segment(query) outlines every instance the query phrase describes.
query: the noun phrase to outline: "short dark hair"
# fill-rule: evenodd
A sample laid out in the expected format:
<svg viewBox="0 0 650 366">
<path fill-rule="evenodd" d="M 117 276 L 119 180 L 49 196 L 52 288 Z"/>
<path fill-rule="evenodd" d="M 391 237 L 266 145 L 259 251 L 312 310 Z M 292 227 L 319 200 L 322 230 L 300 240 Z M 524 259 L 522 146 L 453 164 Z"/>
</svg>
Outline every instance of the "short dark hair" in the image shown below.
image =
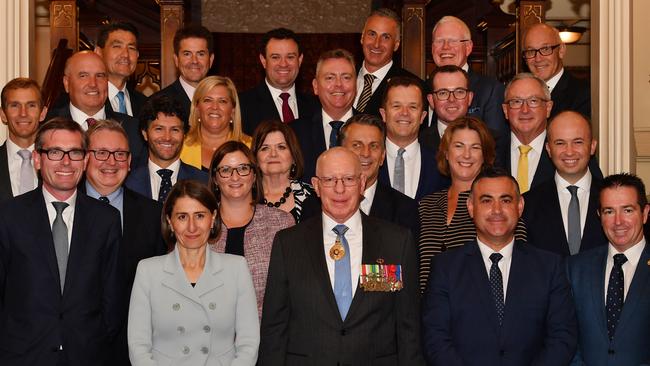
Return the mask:
<svg viewBox="0 0 650 366">
<path fill-rule="evenodd" d="M 180 103 L 175 99 L 165 94 L 158 94 L 152 96 L 146 101 L 141 110 L 139 115 L 140 127 L 140 131 L 146 131 L 152 122 L 158 118 L 158 114 L 161 113 L 167 116 L 175 116 L 179 118 L 183 125 L 184 133 L 187 134 L 189 126 L 185 123 L 186 119 L 184 111 Z"/>
<path fill-rule="evenodd" d="M 435 89 L 433 84 L 435 76 L 442 73 L 452 74 L 457 72 L 462 74 L 466 82 L 468 89 L 470 85 L 469 77 L 468 73 L 460 67 L 455 65 L 442 65 L 444 66 L 437 67 L 431 72 L 429 76 L 429 80 L 431 91 L 434 91 Z"/>
<path fill-rule="evenodd" d="M 508 179 L 514 184 L 517 196 L 518 197 L 521 195 L 518 182 L 516 180 L 511 174 L 501 167 L 487 166 L 481 170 L 481 171 L 472 183 L 471 188 L 471 192 L 473 192 L 477 183 L 481 180 L 487 178 L 499 178 L 503 177 Z"/>
<path fill-rule="evenodd" d="M 41 107 L 43 106 L 42 99 L 42 94 L 41 89 L 39 85 L 35 80 L 28 78 L 19 77 L 11 80 L 3 88 L 1 94 L 1 105 L 2 109 L 6 109 L 6 103 L 7 93 L 12 90 L 23 89 L 27 89 L 32 88 L 36 90 L 39 99 L 39 103 Z"/>
<path fill-rule="evenodd" d="M 625 172 L 622 173 L 610 175 L 604 178 L 599 188 L 599 210 L 600 208 L 600 198 L 604 189 L 612 189 L 622 187 L 629 187 L 635 189 L 637 193 L 637 202 L 642 210 L 648 204 L 644 182 L 639 177 L 634 174 Z"/>
<path fill-rule="evenodd" d="M 298 55 L 302 54 L 302 50 L 300 44 L 298 35 L 292 30 L 285 28 L 276 28 L 265 33 L 262 38 L 259 48 L 259 54 L 265 56 L 266 56 L 266 49 L 271 39 L 284 40 L 293 40 L 296 44 L 298 48 Z"/>
<path fill-rule="evenodd" d="M 137 43 L 139 39 L 139 33 L 136 27 L 132 23 L 126 22 L 117 21 L 115 22 L 111 22 L 107 24 L 102 26 L 99 31 L 96 43 L 96 46 L 100 48 L 104 48 L 110 34 L 111 33 L 118 30 L 126 31 L 132 33 L 135 37 Z"/>
<path fill-rule="evenodd" d="M 220 218 L 217 201 L 212 193 L 205 184 L 192 180 L 179 180 L 172 188 L 167 197 L 163 205 L 161 217 L 161 227 L 163 239 L 167 245 L 170 252 L 174 249 L 176 239 L 171 226 L 167 220 L 171 217 L 174 206 L 179 198 L 186 197 L 196 200 L 210 211 L 210 214 L 216 212 L 216 216 L 213 225 L 214 229 L 210 230 L 208 241 L 214 241 L 219 235 L 221 228 Z"/>
<path fill-rule="evenodd" d="M 190 38 L 196 38 L 205 39 L 207 44 L 208 50 L 210 55 L 214 54 L 213 43 L 213 37 L 211 32 L 206 28 L 202 26 L 198 25 L 189 25 L 180 29 L 175 33 L 173 40 L 174 54 L 178 55 L 180 50 L 180 45 L 181 41 Z"/>
<path fill-rule="evenodd" d="M 304 162 L 300 146 L 297 138 L 292 128 L 278 120 L 267 120 L 260 123 L 255 130 L 253 134 L 252 147 L 252 153 L 256 156 L 269 133 L 278 132 L 282 133 L 294 161 L 294 167 L 290 174 L 290 179 L 298 179 L 303 176 Z"/>
<path fill-rule="evenodd" d="M 342 145 L 347 136 L 346 135 L 347 131 L 350 127 L 350 126 L 355 124 L 360 125 L 371 126 L 377 128 L 381 132 L 382 138 L 382 148 L 385 149 L 386 129 L 385 123 L 378 116 L 369 114 L 356 114 L 347 120 L 345 123 L 340 129 L 338 133 L 338 139 L 339 145 Z"/>
<path fill-rule="evenodd" d="M 422 86 L 421 81 L 411 76 L 395 76 L 387 80 L 387 86 L 385 91 L 382 97 L 382 102 L 381 106 L 386 109 L 386 104 L 388 100 L 388 96 L 389 92 L 392 88 L 399 87 L 406 87 L 415 86 L 420 92 L 421 96 L 421 100 L 423 111 L 426 105 L 428 106 L 425 93 Z"/>
<path fill-rule="evenodd" d="M 44 136 L 48 131 L 55 130 L 63 130 L 71 132 L 78 132 L 81 138 L 82 149 L 85 151 L 87 150 L 87 146 L 85 137 L 85 133 L 79 124 L 73 120 L 69 118 L 61 117 L 55 117 L 40 125 L 36 133 L 35 140 L 35 145 L 34 149 L 37 151 L 43 148 L 44 141 Z"/>
<path fill-rule="evenodd" d="M 474 130 L 479 136 L 483 157 L 483 168 L 487 166 L 493 166 L 496 157 L 495 146 L 495 141 L 493 137 L 485 123 L 477 117 L 463 116 L 451 122 L 446 129 L 441 139 L 436 156 L 438 169 L 440 173 L 447 176 L 451 176 L 451 173 L 448 160 L 447 161 L 446 153 L 451 143 L 452 137 L 455 132 L 461 130 Z"/>
<path fill-rule="evenodd" d="M 222 144 L 214 153 L 210 165 L 208 186 L 212 190 L 218 202 L 220 202 L 220 193 L 215 177 L 218 173 L 217 168 L 219 164 L 227 154 L 239 151 L 243 153 L 247 158 L 252 166 L 252 169 L 255 174 L 255 181 L 252 187 L 252 200 L 251 204 L 253 205 L 262 199 L 263 195 L 262 184 L 262 175 L 256 162 L 256 159 L 251 150 L 243 143 L 239 141 L 231 140 Z"/>
</svg>

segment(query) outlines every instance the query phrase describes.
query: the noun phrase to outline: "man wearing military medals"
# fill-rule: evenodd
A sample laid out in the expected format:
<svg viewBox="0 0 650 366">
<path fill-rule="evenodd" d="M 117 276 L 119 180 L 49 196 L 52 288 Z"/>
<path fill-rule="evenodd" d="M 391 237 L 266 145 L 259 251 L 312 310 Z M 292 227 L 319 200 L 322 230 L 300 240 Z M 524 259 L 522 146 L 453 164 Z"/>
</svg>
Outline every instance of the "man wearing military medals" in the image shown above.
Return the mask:
<svg viewBox="0 0 650 366">
<path fill-rule="evenodd" d="M 362 173 L 360 159 L 352 152 L 339 146 L 326 151 L 318 158 L 315 177 L 311 180 L 322 203 L 322 215 L 307 220 L 276 235 L 271 256 L 262 320 L 259 365 L 424 365 L 420 344 L 420 327 L 415 246 L 409 230 L 382 220 L 370 217 L 360 212 L 359 207 L 366 180 Z"/>
</svg>

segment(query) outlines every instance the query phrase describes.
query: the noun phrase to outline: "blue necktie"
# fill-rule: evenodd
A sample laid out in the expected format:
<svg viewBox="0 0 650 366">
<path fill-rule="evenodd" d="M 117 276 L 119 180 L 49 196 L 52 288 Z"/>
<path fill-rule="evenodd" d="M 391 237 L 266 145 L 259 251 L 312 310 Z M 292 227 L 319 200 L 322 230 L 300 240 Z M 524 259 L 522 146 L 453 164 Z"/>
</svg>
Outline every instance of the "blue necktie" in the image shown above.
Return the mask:
<svg viewBox="0 0 650 366">
<path fill-rule="evenodd" d="M 172 188 L 172 183 L 171 178 L 173 171 L 169 169 L 160 169 L 156 172 L 161 178 L 161 182 L 159 191 L 158 202 L 163 203 L 168 195 Z"/>
<path fill-rule="evenodd" d="M 123 91 L 119 91 L 117 94 L 118 102 L 118 112 L 121 113 L 127 114 L 127 111 L 125 101 L 125 96 Z"/>
<path fill-rule="evenodd" d="M 608 334 L 610 341 L 614 336 L 616 327 L 619 320 L 624 302 L 624 274 L 621 266 L 627 261 L 626 255 L 618 253 L 613 256 L 613 260 L 614 264 L 610 273 L 606 298 L 606 309 Z"/>
<path fill-rule="evenodd" d="M 341 121 L 331 121 L 329 123 L 332 128 L 331 132 L 330 133 L 329 144 L 329 148 L 333 147 L 338 146 L 338 133 L 341 127 L 344 123 Z"/>
<path fill-rule="evenodd" d="M 489 258 L 492 262 L 490 270 L 490 277 L 489 279 L 498 319 L 498 322 L 501 327 L 504 315 L 504 298 L 503 283 L 502 274 L 498 266 L 498 262 L 504 257 L 498 253 L 492 253 Z"/>
<path fill-rule="evenodd" d="M 344 235 L 348 228 L 347 226 L 340 224 L 335 226 L 332 230 L 337 234 L 337 238 L 345 248 L 345 255 L 339 260 L 335 261 L 335 275 L 334 292 L 337 304 L 342 320 L 345 320 L 352 300 L 351 270 L 349 245 Z"/>
</svg>

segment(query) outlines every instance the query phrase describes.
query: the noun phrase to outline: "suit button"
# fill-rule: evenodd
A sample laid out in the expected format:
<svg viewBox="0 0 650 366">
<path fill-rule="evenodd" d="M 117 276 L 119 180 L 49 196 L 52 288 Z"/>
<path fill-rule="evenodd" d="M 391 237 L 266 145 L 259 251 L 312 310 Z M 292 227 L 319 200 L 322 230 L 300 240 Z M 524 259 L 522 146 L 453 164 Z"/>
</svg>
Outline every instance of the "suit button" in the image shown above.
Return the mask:
<svg viewBox="0 0 650 366">
<path fill-rule="evenodd" d="M 204 354 L 208 354 L 209 350 L 208 351 L 208 347 L 204 346 L 202 347 L 201 348 L 201 352 Z"/>
<path fill-rule="evenodd" d="M 177 331 L 182 334 L 185 332 L 185 328 L 183 326 L 179 326 L 178 328 L 177 326 Z"/>
<path fill-rule="evenodd" d="M 215 310 L 216 308 L 216 303 L 212 302 L 210 303 L 209 304 L 209 309 L 211 310 Z"/>
<path fill-rule="evenodd" d="M 181 310 L 180 309 L 180 304 L 178 303 L 176 303 L 172 305 L 172 309 L 175 311 Z"/>
<path fill-rule="evenodd" d="M 203 329 L 205 333 L 209 333 L 211 330 L 210 326 L 206 325 L 203 328 Z"/>
<path fill-rule="evenodd" d="M 612 349 L 608 349 L 608 354 L 615 354 L 615 350 Z"/>
<path fill-rule="evenodd" d="M 504 356 L 505 355 L 505 351 L 504 350 L 500 350 L 499 352 L 500 356 Z"/>
<path fill-rule="evenodd" d="M 347 332 L 346 329 L 342 329 L 340 332 L 341 336 L 345 336 Z"/>
<path fill-rule="evenodd" d="M 190 350 L 191 349 L 187 346 L 184 346 L 182 351 L 184 355 L 185 354 L 189 354 Z"/>
</svg>

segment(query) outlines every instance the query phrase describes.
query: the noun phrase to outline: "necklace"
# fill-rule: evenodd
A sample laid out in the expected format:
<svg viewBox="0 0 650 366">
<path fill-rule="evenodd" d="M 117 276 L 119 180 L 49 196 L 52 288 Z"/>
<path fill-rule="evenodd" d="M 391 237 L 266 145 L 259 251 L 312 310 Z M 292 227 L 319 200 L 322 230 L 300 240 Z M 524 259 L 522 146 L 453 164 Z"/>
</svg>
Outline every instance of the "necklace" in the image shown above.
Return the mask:
<svg viewBox="0 0 650 366">
<path fill-rule="evenodd" d="M 261 204 L 265 204 L 269 207 L 273 207 L 277 208 L 286 202 L 287 197 L 288 198 L 292 191 L 290 186 L 288 186 L 279 201 L 275 202 L 270 202 L 265 198 L 264 197 Z"/>
</svg>

